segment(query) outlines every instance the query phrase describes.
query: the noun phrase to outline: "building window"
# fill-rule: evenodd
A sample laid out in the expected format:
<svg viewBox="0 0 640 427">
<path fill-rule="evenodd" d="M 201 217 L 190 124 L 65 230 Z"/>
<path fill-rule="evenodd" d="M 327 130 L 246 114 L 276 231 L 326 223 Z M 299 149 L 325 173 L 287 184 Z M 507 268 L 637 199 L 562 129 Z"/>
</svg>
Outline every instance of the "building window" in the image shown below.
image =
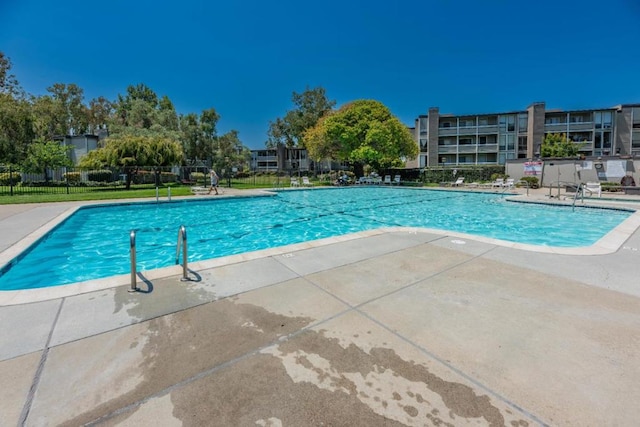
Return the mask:
<svg viewBox="0 0 640 427">
<path fill-rule="evenodd" d="M 459 145 L 472 145 L 473 143 L 473 142 L 472 138 L 460 138 L 459 141 Z"/>
<path fill-rule="evenodd" d="M 640 129 L 640 107 L 636 107 L 632 108 L 632 128 L 635 129 Z"/>
<path fill-rule="evenodd" d="M 546 117 L 545 120 L 545 124 L 561 124 L 565 122 L 560 120 L 562 119 L 561 118 L 557 116 L 553 116 L 549 117 Z"/>
<path fill-rule="evenodd" d="M 475 125 L 475 119 L 472 119 L 467 118 L 463 119 L 460 119 L 459 124 L 460 127 L 474 127 Z"/>
<path fill-rule="evenodd" d="M 526 132 L 528 127 L 528 115 L 524 114 L 522 114 L 518 116 L 518 128 L 519 132 Z"/>
<path fill-rule="evenodd" d="M 518 138 L 518 151 L 526 151 L 527 149 L 527 137 L 525 136 L 521 136 L 519 137 Z"/>
</svg>

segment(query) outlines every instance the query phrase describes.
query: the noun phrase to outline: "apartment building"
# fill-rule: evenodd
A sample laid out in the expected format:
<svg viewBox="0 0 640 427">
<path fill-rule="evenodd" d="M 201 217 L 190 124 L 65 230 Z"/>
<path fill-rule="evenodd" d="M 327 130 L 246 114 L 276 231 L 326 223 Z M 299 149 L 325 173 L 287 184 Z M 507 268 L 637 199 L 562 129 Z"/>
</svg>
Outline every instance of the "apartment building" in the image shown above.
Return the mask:
<svg viewBox="0 0 640 427">
<path fill-rule="evenodd" d="M 564 133 L 569 139 L 579 145 L 580 152 L 586 156 L 607 156 L 611 155 L 630 156 L 640 156 L 640 104 L 628 104 L 601 109 L 564 111 L 560 110 L 546 110 L 544 102 L 535 102 L 523 111 L 517 111 L 471 115 L 440 114 L 438 107 L 429 108 L 427 115 L 420 115 L 415 121 L 414 134 L 420 150 L 417 167 L 448 165 L 501 165 L 510 159 L 539 157 L 541 145 L 547 133 Z"/>
<path fill-rule="evenodd" d="M 250 167 L 252 171 L 261 172 L 271 172 L 304 173 L 310 172 L 323 173 L 333 170 L 338 170 L 347 166 L 344 163 L 326 160 L 324 161 L 314 161 L 309 158 L 306 150 L 301 148 L 282 146 L 272 149 L 251 150 L 251 156 Z"/>
</svg>

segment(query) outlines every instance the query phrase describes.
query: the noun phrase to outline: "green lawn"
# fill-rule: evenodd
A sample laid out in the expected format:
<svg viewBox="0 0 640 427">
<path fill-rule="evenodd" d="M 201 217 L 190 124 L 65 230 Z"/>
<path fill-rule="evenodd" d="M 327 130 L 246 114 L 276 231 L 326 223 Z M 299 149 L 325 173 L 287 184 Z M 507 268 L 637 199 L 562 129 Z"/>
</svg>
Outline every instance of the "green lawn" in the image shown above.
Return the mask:
<svg viewBox="0 0 640 427">
<path fill-rule="evenodd" d="M 156 194 L 155 188 L 134 189 L 128 190 L 121 189 L 115 190 L 95 189 L 97 190 L 79 193 L 63 194 L 34 194 L 16 195 L 12 196 L 6 195 L 0 196 L 0 204 L 15 204 L 32 203 L 55 202 L 98 200 L 106 200 L 136 198 L 155 198 Z M 184 186 L 171 186 L 171 196 L 179 196 L 192 195 L 190 187 Z M 159 188 L 159 196 L 166 199 L 168 190 L 167 187 Z"/>
</svg>

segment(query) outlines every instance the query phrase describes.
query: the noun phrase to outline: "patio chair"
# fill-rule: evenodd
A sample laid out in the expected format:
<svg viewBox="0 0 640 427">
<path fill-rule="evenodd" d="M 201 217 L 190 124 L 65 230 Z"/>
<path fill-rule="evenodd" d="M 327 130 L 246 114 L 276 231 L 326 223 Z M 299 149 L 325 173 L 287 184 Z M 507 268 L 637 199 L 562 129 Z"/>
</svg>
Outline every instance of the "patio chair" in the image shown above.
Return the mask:
<svg viewBox="0 0 640 427">
<path fill-rule="evenodd" d="M 385 175 L 384 179 L 383 184 L 386 184 L 391 185 L 391 176 L 389 175 Z"/>
<path fill-rule="evenodd" d="M 306 176 L 305 175 L 302 179 L 302 185 L 308 187 L 310 187 L 314 185 L 310 182 L 308 177 Z"/>
<path fill-rule="evenodd" d="M 504 185 L 504 178 L 497 178 L 496 180 L 491 183 L 491 187 L 503 187 Z"/>
<path fill-rule="evenodd" d="M 192 186 L 190 189 L 192 194 L 196 195 L 200 195 L 207 194 L 209 190 L 209 188 L 208 187 L 196 186 Z"/>
<path fill-rule="evenodd" d="M 298 178 L 292 177 L 291 180 L 290 186 L 293 187 L 299 187 L 300 185 Z"/>
<path fill-rule="evenodd" d="M 456 181 L 452 183 L 452 186 L 457 186 L 455 187 L 462 185 L 464 182 L 465 177 L 458 177 Z"/>
<path fill-rule="evenodd" d="M 587 182 L 583 187 L 583 197 L 585 194 L 585 192 L 588 192 L 590 196 L 594 195 L 595 193 L 600 199 L 601 195 L 601 186 L 600 182 Z"/>
<path fill-rule="evenodd" d="M 515 186 L 515 179 L 509 178 L 510 179 L 505 179 L 507 180 L 503 183 L 503 187 L 507 188 L 511 188 Z"/>
<path fill-rule="evenodd" d="M 401 175 L 395 175 L 394 178 L 393 184 L 394 182 L 394 184 L 399 186 L 401 182 Z"/>
</svg>

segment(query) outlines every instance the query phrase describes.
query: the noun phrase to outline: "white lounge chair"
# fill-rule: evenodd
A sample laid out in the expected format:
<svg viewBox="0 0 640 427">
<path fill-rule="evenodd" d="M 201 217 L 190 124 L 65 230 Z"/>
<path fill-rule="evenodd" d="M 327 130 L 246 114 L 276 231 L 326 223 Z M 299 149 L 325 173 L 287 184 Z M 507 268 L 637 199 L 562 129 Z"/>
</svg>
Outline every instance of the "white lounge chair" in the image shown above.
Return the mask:
<svg viewBox="0 0 640 427">
<path fill-rule="evenodd" d="M 206 194 L 209 192 L 209 188 L 208 187 L 196 186 L 192 186 L 191 189 L 192 194 L 197 195 L 201 195 Z"/>
<path fill-rule="evenodd" d="M 503 187 L 504 185 L 504 178 L 497 178 L 496 180 L 491 183 L 491 187 Z"/>
<path fill-rule="evenodd" d="M 596 194 L 600 199 L 601 195 L 601 184 L 598 182 L 587 182 L 583 187 L 583 197 L 587 192 L 589 196 Z"/>
<path fill-rule="evenodd" d="M 389 175 L 385 175 L 384 179 L 383 184 L 386 184 L 391 185 L 391 176 Z"/>
<path fill-rule="evenodd" d="M 395 175 L 394 178 L 393 182 L 394 184 L 399 186 L 401 182 L 401 175 Z"/>
<path fill-rule="evenodd" d="M 452 186 L 459 186 L 463 184 L 465 178 L 463 177 L 458 177 L 456 181 L 452 183 Z"/>
<path fill-rule="evenodd" d="M 310 182 L 308 177 L 306 176 L 305 175 L 302 179 L 302 185 L 308 187 L 310 187 L 314 185 Z"/>
<path fill-rule="evenodd" d="M 290 186 L 293 187 L 299 187 L 300 185 L 298 178 L 296 178 L 292 177 L 291 180 Z"/>
<path fill-rule="evenodd" d="M 515 186 L 515 179 L 509 178 L 510 179 L 505 179 L 507 180 L 503 183 L 503 187 L 507 188 L 511 188 Z"/>
</svg>

